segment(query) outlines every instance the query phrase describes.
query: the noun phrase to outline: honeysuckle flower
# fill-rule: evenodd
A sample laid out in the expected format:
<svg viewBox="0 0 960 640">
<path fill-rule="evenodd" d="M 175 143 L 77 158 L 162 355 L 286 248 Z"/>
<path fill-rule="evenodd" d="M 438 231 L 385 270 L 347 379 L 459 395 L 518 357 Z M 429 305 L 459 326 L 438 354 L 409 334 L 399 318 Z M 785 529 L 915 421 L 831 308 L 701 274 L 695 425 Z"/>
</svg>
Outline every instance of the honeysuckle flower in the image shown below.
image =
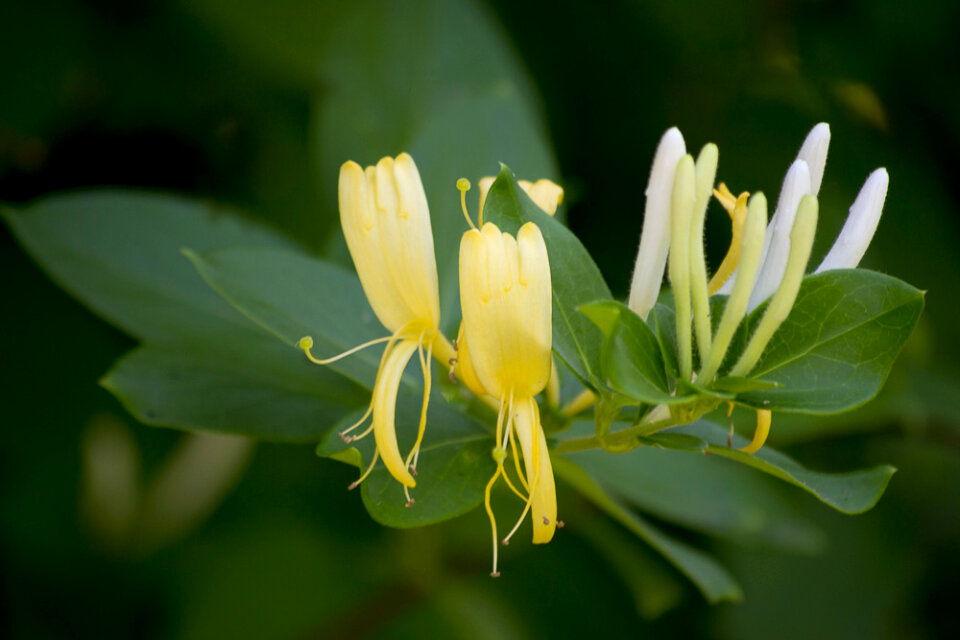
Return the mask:
<svg viewBox="0 0 960 640">
<path fill-rule="evenodd" d="M 486 393 L 498 400 L 499 408 L 493 456 L 498 466 L 486 487 L 484 504 L 491 523 L 493 542 L 493 575 L 497 577 L 497 526 L 491 503 L 491 490 L 501 476 L 512 490 L 525 501 L 525 507 L 517 523 L 503 541 L 506 545 L 529 511 L 533 515 L 533 543 L 548 543 L 554 535 L 557 509 L 554 478 L 535 396 L 545 388 L 551 376 L 552 355 L 551 280 L 546 246 L 539 228 L 533 223 L 525 223 L 514 237 L 489 223 L 466 231 L 461 239 L 459 269 L 463 331 L 478 383 Z M 509 445 L 520 487 L 512 481 L 504 463 L 509 456 Z M 523 460 L 523 468 L 517 451 L 517 439 Z"/>
<path fill-rule="evenodd" d="M 386 343 L 377 373 L 370 405 L 361 419 L 340 435 L 348 442 L 364 437 L 372 430 L 376 443 L 376 452 L 368 469 L 350 488 L 354 487 L 366 478 L 380 456 L 391 475 L 403 485 L 410 505 L 409 489 L 415 487 L 416 466 L 425 430 L 431 383 L 430 357 L 435 354 L 442 362 L 454 357 L 453 349 L 439 330 L 440 319 L 438 281 L 428 205 L 418 171 L 412 158 L 404 153 L 394 158 L 386 157 L 365 169 L 350 160 L 340 167 L 339 202 L 341 224 L 348 248 L 369 304 L 389 335 L 369 342 L 329 359 L 316 359 L 311 355 L 312 339 L 304 337 L 299 344 L 313 363 L 327 364 L 373 344 Z M 414 354 L 418 354 L 424 381 L 422 408 L 415 444 L 405 457 L 400 454 L 395 427 L 396 396 L 403 371 Z M 372 416 L 371 426 L 359 435 L 348 435 Z"/>
<path fill-rule="evenodd" d="M 849 210 L 849 215 L 834 244 L 815 272 L 819 273 L 827 270 L 851 268 L 856 268 L 870 244 L 879 222 L 889 183 L 887 171 L 883 168 L 879 168 L 870 174 Z"/>
<path fill-rule="evenodd" d="M 535 181 L 518 180 L 519 185 L 540 209 L 551 216 L 555 215 L 557 208 L 563 202 L 564 193 L 563 188 L 546 178 Z M 480 396 L 488 395 L 479 380 L 473 366 L 468 343 L 463 331 L 462 322 L 456 342 L 457 359 L 454 371 L 456 375 L 471 391 Z M 559 378 L 555 362 L 551 360 L 551 374 L 546 390 L 546 394 L 549 402 L 556 404 L 559 397 Z M 483 210 L 487 195 L 496 177 L 489 176 L 480 179 L 478 183 L 479 191 L 479 224 L 483 227 Z M 461 179 L 457 185 L 461 193 L 461 204 L 466 220 L 472 225 L 466 206 L 465 196 L 470 187 L 469 180 Z"/>
</svg>

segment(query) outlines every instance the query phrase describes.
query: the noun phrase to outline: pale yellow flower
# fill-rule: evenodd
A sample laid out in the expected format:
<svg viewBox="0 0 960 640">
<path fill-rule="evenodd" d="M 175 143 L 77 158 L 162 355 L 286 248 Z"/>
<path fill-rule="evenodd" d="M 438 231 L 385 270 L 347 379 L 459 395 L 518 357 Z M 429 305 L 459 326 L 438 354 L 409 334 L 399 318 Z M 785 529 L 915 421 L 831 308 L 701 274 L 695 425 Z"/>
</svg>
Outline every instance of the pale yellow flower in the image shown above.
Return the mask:
<svg viewBox="0 0 960 640">
<path fill-rule="evenodd" d="M 371 344 L 387 342 L 379 367 L 369 408 L 359 421 L 341 434 L 347 442 L 364 437 L 372 430 L 376 441 L 376 452 L 369 468 L 351 487 L 356 486 L 369 474 L 379 455 L 392 476 L 408 490 L 416 485 L 414 475 L 425 428 L 431 381 L 430 358 L 435 353 L 444 363 L 454 356 L 453 350 L 438 328 L 440 319 L 438 279 L 428 205 L 418 171 L 412 158 L 404 152 L 395 159 L 388 157 L 365 169 L 350 160 L 341 167 L 339 185 L 340 218 L 345 238 L 366 297 L 377 317 L 390 334 L 326 360 L 317 360 L 310 355 L 311 339 L 305 337 L 300 344 L 315 363 L 326 364 Z M 423 405 L 415 444 L 405 458 L 400 454 L 395 428 L 396 395 L 404 369 L 416 352 L 419 357 L 424 379 Z M 346 435 L 366 421 L 372 413 L 372 425 L 359 436 Z"/>
<path fill-rule="evenodd" d="M 500 476 L 527 504 L 517 524 L 503 541 L 507 543 L 529 510 L 533 514 L 533 543 L 546 543 L 552 539 L 556 525 L 556 498 L 554 478 L 535 396 L 543 391 L 551 377 L 552 348 L 551 303 L 551 278 L 546 246 L 539 228 L 533 223 L 524 224 L 515 238 L 488 222 L 480 230 L 473 228 L 463 235 L 460 248 L 460 287 L 464 338 L 470 346 L 470 356 L 477 381 L 484 391 L 498 400 L 499 408 L 494 455 L 498 468 L 486 487 L 485 504 L 492 525 L 494 549 L 493 575 L 497 575 L 497 528 L 490 502 L 490 491 Z M 504 466 L 510 445 L 521 490 L 512 482 Z M 524 465 L 522 469 L 517 452 L 516 439 L 520 444 Z"/>
</svg>

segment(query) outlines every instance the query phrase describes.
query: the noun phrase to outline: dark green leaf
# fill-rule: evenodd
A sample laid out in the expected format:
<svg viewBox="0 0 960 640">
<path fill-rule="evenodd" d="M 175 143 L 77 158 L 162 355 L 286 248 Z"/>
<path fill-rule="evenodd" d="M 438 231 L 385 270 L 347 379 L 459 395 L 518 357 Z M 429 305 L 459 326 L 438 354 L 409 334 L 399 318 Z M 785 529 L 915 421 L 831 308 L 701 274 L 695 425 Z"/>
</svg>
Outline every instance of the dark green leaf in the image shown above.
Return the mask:
<svg viewBox="0 0 960 640">
<path fill-rule="evenodd" d="M 738 400 L 753 407 L 821 414 L 834 413 L 851 409 L 872 399 L 882 386 L 897 355 L 918 320 L 924 304 L 923 293 L 908 284 L 884 274 L 858 269 L 830 271 L 805 278 L 791 313 L 772 338 L 750 377 L 778 383 L 780 387 L 741 394 Z M 765 309 L 765 305 L 755 310 L 748 318 L 748 327 L 756 326 Z"/>
<path fill-rule="evenodd" d="M 697 586 L 709 602 L 737 601 L 743 598 L 742 590 L 733 577 L 710 556 L 663 533 L 603 491 L 586 472 L 569 460 L 555 456 L 553 460 L 555 474 L 568 483 L 599 508 L 647 543 L 660 553 Z"/>
<path fill-rule="evenodd" d="M 199 255 L 190 251 L 186 254 L 207 283 L 248 318 L 279 338 L 290 347 L 290 358 L 306 361 L 306 357 L 293 350 L 301 337 L 310 336 L 314 339 L 313 353 L 320 358 L 329 357 L 372 339 L 390 335 L 378 320 L 367 302 L 356 276 L 332 264 L 298 253 L 275 249 L 243 250 L 225 249 Z M 371 347 L 326 366 L 368 387 L 372 386 L 379 364 L 381 348 Z"/>
<path fill-rule="evenodd" d="M 316 441 L 347 414 L 369 402 L 369 391 L 326 368 L 312 365 L 296 352 L 266 334 L 254 340 L 244 333 L 233 339 L 221 332 L 223 342 L 201 350 L 195 346 L 149 345 L 138 348 L 117 362 L 100 383 L 115 395 L 136 418 L 147 424 L 238 434 L 260 439 L 279 441 Z"/>
<path fill-rule="evenodd" d="M 509 168 L 504 166 L 490 190 L 485 204 L 484 219 L 497 225 L 502 231 L 515 234 L 524 223 L 532 221 L 538 225 L 544 237 L 549 255 L 553 290 L 553 342 L 555 351 L 564 362 L 581 380 L 594 386 L 602 384 L 600 359 L 603 336 L 597 327 L 577 309 L 582 305 L 602 299 L 610 299 L 611 295 L 596 265 L 583 246 L 567 227 L 538 208 L 519 186 Z"/>
<path fill-rule="evenodd" d="M 757 476 L 749 470 L 707 456 L 647 447 L 640 447 L 622 454 L 612 455 L 599 449 L 566 455 L 602 486 L 604 490 L 657 517 L 710 534 L 724 537 L 746 544 L 760 544 L 813 553 L 823 545 L 822 535 L 812 524 L 794 514 L 789 504 L 774 481 Z"/>
<path fill-rule="evenodd" d="M 47 197 L 19 210 L 4 209 L 3 215 L 16 237 L 53 280 L 107 320 L 139 339 L 182 343 L 188 340 L 205 342 L 224 329 L 255 332 L 244 318 L 210 290 L 180 253 L 181 247 L 190 246 L 199 251 L 223 247 L 284 247 L 295 251 L 294 243 L 264 227 L 248 222 L 230 211 L 180 197 L 120 191 L 94 191 Z"/>
<path fill-rule="evenodd" d="M 580 312 L 591 320 L 605 335 L 601 356 L 601 366 L 603 379 L 612 389 L 638 402 L 652 404 L 669 404 L 686 402 L 693 398 L 674 396 L 670 394 L 663 357 L 656 337 L 643 320 L 623 304 L 611 300 L 590 303 L 579 307 Z"/>
<path fill-rule="evenodd" d="M 779 478 L 803 489 L 839 511 L 850 514 L 856 514 L 872 508 L 883 494 L 891 477 L 897 470 L 889 465 L 881 465 L 862 470 L 842 473 L 829 473 L 809 470 L 787 456 L 766 446 L 753 455 L 738 450 L 747 444 L 749 440 L 734 434 L 732 447 L 727 446 L 728 429 L 702 420 L 679 429 L 680 432 L 698 436 L 708 443 L 707 452 L 734 460 Z"/>
</svg>

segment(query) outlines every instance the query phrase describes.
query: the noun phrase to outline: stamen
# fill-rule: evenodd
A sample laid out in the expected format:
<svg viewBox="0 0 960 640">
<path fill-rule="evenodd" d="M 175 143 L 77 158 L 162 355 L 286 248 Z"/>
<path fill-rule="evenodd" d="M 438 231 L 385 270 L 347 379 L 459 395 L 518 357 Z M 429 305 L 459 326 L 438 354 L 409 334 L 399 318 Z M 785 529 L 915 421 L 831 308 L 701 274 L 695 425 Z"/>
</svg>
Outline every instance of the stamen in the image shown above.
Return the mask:
<svg viewBox="0 0 960 640">
<path fill-rule="evenodd" d="M 348 428 L 340 432 L 339 435 L 343 441 L 348 443 L 360 438 L 347 436 L 348 433 L 359 426 L 371 415 L 373 407 L 372 401 L 361 418 Z"/>
<path fill-rule="evenodd" d="M 529 494 L 529 487 L 526 479 L 521 467 L 516 443 L 515 439 L 515 435 L 511 429 L 509 437 L 514 462 L 517 473 L 523 487 Z M 522 499 L 527 500 L 523 496 Z"/>
<path fill-rule="evenodd" d="M 361 476 L 360 478 L 348 485 L 348 490 L 353 490 L 363 482 L 369 475 L 372 471 L 378 459 L 379 455 L 379 451 L 375 451 L 372 459 L 370 464 L 366 470 Z"/>
<path fill-rule="evenodd" d="M 749 454 L 755 454 L 763 445 L 768 436 L 772 420 L 772 412 L 769 410 L 757 410 L 757 425 L 752 442 L 739 450 Z"/>
<path fill-rule="evenodd" d="M 468 212 L 466 204 L 466 193 L 470 190 L 471 186 L 470 181 L 464 177 L 457 180 L 456 187 L 460 191 L 461 203 L 461 208 L 464 216 L 469 225 L 473 230 L 477 230 L 477 226 L 472 221 Z M 480 221 L 482 225 L 482 217 Z"/>
<path fill-rule="evenodd" d="M 405 508 L 411 507 L 416 501 L 410 496 L 409 492 L 409 488 L 404 484 L 404 494 L 406 498 Z"/>
<path fill-rule="evenodd" d="M 298 340 L 298 347 L 305 353 L 309 360 L 315 364 L 322 365 L 326 365 L 332 363 L 370 346 L 388 341 L 394 338 L 394 336 L 387 336 L 372 340 L 352 348 L 342 353 L 327 359 L 317 359 L 310 353 L 314 343 L 312 337 L 306 336 Z"/>
<path fill-rule="evenodd" d="M 486 485 L 484 497 L 484 506 L 491 524 L 492 533 L 493 555 L 493 563 L 491 577 L 499 577 L 500 575 L 497 569 L 498 561 L 498 542 L 496 520 L 491 505 L 491 491 L 496 481 L 501 473 L 502 466 L 498 464 L 497 470 Z"/>
<path fill-rule="evenodd" d="M 419 451 L 424 436 L 427 417 L 427 411 L 428 407 L 432 381 L 430 363 L 432 352 L 432 342 L 428 347 L 426 357 L 424 356 L 423 347 L 423 333 L 421 333 L 418 344 L 418 353 L 423 374 L 424 380 L 424 393 L 422 403 L 421 413 L 417 437 L 414 445 L 405 462 L 406 466 L 415 474 Z"/>
</svg>

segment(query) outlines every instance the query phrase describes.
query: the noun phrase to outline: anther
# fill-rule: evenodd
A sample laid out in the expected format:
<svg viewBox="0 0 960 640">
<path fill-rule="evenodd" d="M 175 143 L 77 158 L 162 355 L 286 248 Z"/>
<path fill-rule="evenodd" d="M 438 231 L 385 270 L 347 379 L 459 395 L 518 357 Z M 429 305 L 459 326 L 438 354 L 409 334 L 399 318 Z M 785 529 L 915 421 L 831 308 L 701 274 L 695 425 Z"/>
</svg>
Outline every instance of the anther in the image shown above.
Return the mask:
<svg viewBox="0 0 960 640">
<path fill-rule="evenodd" d="M 405 503 L 405 507 L 408 508 L 412 506 L 415 502 L 416 501 L 412 498 L 411 498 Z"/>
<path fill-rule="evenodd" d="M 494 571 L 496 572 L 491 572 L 491 577 L 495 578 L 499 578 L 500 576 L 500 572 L 498 571 Z"/>
<path fill-rule="evenodd" d="M 509 546 L 509 539 L 507 538 L 505 538 L 501 540 L 501 544 L 504 546 Z"/>
<path fill-rule="evenodd" d="M 353 436 L 348 435 L 344 432 L 340 432 L 339 435 L 343 442 L 348 443 L 352 442 L 354 438 Z"/>
<path fill-rule="evenodd" d="M 543 515 L 542 521 L 543 519 L 543 523 L 545 526 L 549 526 L 550 522 L 548 517 L 544 516 Z"/>
<path fill-rule="evenodd" d="M 456 352 L 458 351 L 458 342 L 456 338 L 454 338 L 451 342 L 453 350 Z M 450 360 L 454 360 L 456 359 L 452 359 Z"/>
<path fill-rule="evenodd" d="M 412 476 L 417 477 L 418 475 L 416 468 L 414 465 L 409 465 L 409 470 Z"/>
<path fill-rule="evenodd" d="M 556 527 L 559 528 L 564 528 L 565 526 L 565 524 L 563 520 L 558 520 L 556 523 Z"/>
<path fill-rule="evenodd" d="M 349 484 L 348 486 L 348 490 L 352 490 L 356 488 L 359 484 L 359 482 L 357 481 L 355 481 Z"/>
</svg>

